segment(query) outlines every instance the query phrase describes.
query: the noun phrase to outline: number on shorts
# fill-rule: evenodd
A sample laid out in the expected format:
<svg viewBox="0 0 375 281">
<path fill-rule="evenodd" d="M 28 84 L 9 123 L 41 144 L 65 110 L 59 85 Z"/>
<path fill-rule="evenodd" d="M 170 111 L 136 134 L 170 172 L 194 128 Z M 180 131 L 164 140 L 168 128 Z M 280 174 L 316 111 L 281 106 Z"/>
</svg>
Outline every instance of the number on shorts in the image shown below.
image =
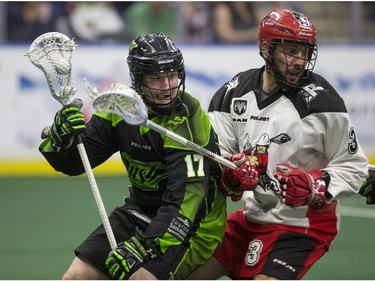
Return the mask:
<svg viewBox="0 0 375 281">
<path fill-rule="evenodd" d="M 259 240 L 253 240 L 255 241 L 251 241 L 249 245 L 249 251 L 247 255 L 246 256 L 246 264 L 251 266 L 255 264 L 259 261 L 260 255 L 260 253 L 263 247 L 262 242 Z"/>
</svg>

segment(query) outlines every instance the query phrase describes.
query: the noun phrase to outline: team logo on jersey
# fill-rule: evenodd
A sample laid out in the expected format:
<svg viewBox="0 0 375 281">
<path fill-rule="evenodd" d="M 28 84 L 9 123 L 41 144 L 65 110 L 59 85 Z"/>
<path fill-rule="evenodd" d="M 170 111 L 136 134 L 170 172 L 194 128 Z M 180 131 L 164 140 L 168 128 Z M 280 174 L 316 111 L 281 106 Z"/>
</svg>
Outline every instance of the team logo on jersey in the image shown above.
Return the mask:
<svg viewBox="0 0 375 281">
<path fill-rule="evenodd" d="M 316 98 L 319 94 L 317 91 L 322 90 L 324 90 L 324 88 L 320 86 L 316 86 L 316 85 L 312 83 L 300 89 L 299 93 L 303 98 L 306 103 L 306 104 L 309 109 L 312 100 Z"/>
<path fill-rule="evenodd" d="M 243 149 L 243 153 L 248 156 L 249 160 L 256 166 L 259 174 L 259 185 L 265 190 L 269 190 L 278 191 L 279 189 L 278 185 L 275 181 L 271 175 L 271 173 L 268 169 L 268 163 L 269 149 L 271 142 L 279 145 L 288 142 L 292 139 L 289 135 L 283 133 L 270 138 L 268 134 L 264 133 L 256 140 L 254 145 L 250 142 L 250 138 L 248 134 L 245 135 L 245 141 Z"/>
<path fill-rule="evenodd" d="M 236 77 L 233 79 L 224 86 L 227 88 L 227 89 L 225 93 L 226 94 L 231 90 L 237 87 L 239 83 L 239 79 L 240 78 Z"/>
<path fill-rule="evenodd" d="M 122 160 L 126 165 L 130 182 L 136 187 L 142 189 L 149 189 L 158 190 L 159 182 L 166 178 L 167 178 L 167 174 L 165 165 L 160 162 L 144 162 L 135 160 L 131 158 L 129 154 L 123 152 L 121 155 Z"/>
</svg>

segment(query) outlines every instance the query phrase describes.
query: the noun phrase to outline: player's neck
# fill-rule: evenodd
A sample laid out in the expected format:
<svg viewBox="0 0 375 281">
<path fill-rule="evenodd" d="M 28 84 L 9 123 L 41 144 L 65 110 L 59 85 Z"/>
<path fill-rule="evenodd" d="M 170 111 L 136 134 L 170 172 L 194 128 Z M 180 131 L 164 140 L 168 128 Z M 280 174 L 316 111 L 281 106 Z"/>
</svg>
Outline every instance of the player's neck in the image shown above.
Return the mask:
<svg viewBox="0 0 375 281">
<path fill-rule="evenodd" d="M 270 75 L 267 71 L 263 71 L 260 81 L 260 86 L 263 92 L 264 92 L 267 94 L 271 95 L 278 92 L 279 90 L 279 89 L 276 82 L 274 77 Z"/>
</svg>

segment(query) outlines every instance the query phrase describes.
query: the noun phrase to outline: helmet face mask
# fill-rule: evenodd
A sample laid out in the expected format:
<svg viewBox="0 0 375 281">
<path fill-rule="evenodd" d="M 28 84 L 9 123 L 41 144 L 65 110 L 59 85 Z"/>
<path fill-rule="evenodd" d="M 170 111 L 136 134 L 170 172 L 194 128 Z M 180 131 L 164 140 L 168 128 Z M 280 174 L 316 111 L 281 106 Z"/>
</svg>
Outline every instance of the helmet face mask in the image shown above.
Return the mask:
<svg viewBox="0 0 375 281">
<path fill-rule="evenodd" d="M 162 108 L 170 108 L 171 106 L 175 106 L 174 100 L 177 98 L 182 81 L 178 72 L 176 70 L 171 72 L 152 74 L 145 74 L 140 84 L 140 90 L 146 105 L 150 105 L 151 110 L 154 105 Z"/>
<path fill-rule="evenodd" d="M 284 41 L 282 42 L 271 43 L 271 51 L 269 55 L 268 62 L 270 72 L 274 75 L 276 81 L 280 89 L 284 91 L 288 91 L 301 85 L 304 79 L 307 79 L 315 66 L 317 51 L 316 47 L 308 44 L 300 43 L 291 41 L 291 42 Z"/>
<path fill-rule="evenodd" d="M 259 26 L 258 37 L 258 42 L 260 50 L 260 55 L 265 59 L 267 72 L 275 78 L 277 84 L 282 91 L 289 91 L 293 89 L 298 88 L 313 70 L 315 65 L 317 56 L 316 35 L 316 30 L 308 18 L 300 13 L 288 10 L 274 9 L 263 19 Z"/>
<path fill-rule="evenodd" d="M 176 48 L 172 40 L 164 34 L 160 32 L 158 33 L 139 36 L 133 40 L 129 48 L 129 54 L 127 60 L 129 68 L 132 85 L 141 96 L 151 112 L 164 115 L 170 115 L 174 109 L 181 104 L 185 88 L 185 77 L 184 62 L 181 51 Z"/>
</svg>

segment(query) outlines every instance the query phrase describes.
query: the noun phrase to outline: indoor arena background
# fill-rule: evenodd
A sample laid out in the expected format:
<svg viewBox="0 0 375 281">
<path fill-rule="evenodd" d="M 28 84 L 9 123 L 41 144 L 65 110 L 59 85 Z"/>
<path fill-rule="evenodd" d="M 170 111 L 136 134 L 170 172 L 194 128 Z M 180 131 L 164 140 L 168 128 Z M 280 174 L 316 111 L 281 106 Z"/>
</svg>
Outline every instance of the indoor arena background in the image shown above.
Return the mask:
<svg viewBox="0 0 375 281">
<path fill-rule="evenodd" d="M 55 113 L 61 106 L 49 93 L 47 84 L 42 72 L 32 65 L 25 55 L 34 37 L 27 39 L 25 35 L 34 36 L 28 25 L 15 29 L 24 19 L 17 19 L 17 12 L 40 8 L 46 10 L 47 2 L 40 2 L 38 7 L 26 7 L 25 2 L 0 2 L 0 76 L 1 90 L 0 137 L 0 279 L 36 279 L 43 280 L 60 279 L 74 257 L 74 249 L 100 222 L 100 217 L 86 176 L 70 177 L 59 174 L 52 169 L 38 151 L 41 130 L 52 122 Z M 315 71 L 325 77 L 336 89 L 344 99 L 360 142 L 371 163 L 375 163 L 375 4 L 371 2 L 308 2 L 294 4 L 309 16 L 318 29 L 319 53 Z M 114 82 L 130 83 L 126 61 L 129 41 L 107 37 L 96 38 L 92 30 L 81 30 L 74 14 L 85 13 L 75 3 L 55 2 L 52 8 L 63 9 L 63 13 L 54 14 L 61 21 L 46 31 L 63 31 L 76 38 L 76 50 L 73 56 L 73 81 L 78 91 L 76 96 L 84 100 L 83 110 L 86 120 L 90 118 L 93 109 L 90 100 L 84 90 L 82 79 L 86 78 L 93 86 L 101 89 Z M 317 262 L 304 279 L 345 280 L 375 279 L 374 254 L 375 205 L 366 205 L 365 198 L 357 195 L 341 201 L 342 211 L 341 229 L 329 252 Z M 190 37 L 187 36 L 180 38 L 176 35 L 176 42 L 184 56 L 187 75 L 187 91 L 198 98 L 206 110 L 215 90 L 240 71 L 263 65 L 256 42 L 239 43 L 215 42 L 205 37 Z M 117 155 L 94 171 L 108 214 L 116 205 L 121 204 L 128 191 L 128 181 L 126 173 Z M 183 22 L 183 9 L 190 3 L 181 1 L 171 4 Z M 274 5 L 288 8 L 292 2 L 262 1 L 261 5 L 271 9 Z M 242 206 L 242 202 L 233 203 L 228 198 L 228 213 Z M 185 25 L 178 25 L 179 31 L 183 30 L 190 21 L 185 18 Z M 130 2 L 121 7 L 123 13 L 128 6 L 137 2 Z M 125 24 L 118 23 L 120 28 L 126 28 Z"/>
</svg>

